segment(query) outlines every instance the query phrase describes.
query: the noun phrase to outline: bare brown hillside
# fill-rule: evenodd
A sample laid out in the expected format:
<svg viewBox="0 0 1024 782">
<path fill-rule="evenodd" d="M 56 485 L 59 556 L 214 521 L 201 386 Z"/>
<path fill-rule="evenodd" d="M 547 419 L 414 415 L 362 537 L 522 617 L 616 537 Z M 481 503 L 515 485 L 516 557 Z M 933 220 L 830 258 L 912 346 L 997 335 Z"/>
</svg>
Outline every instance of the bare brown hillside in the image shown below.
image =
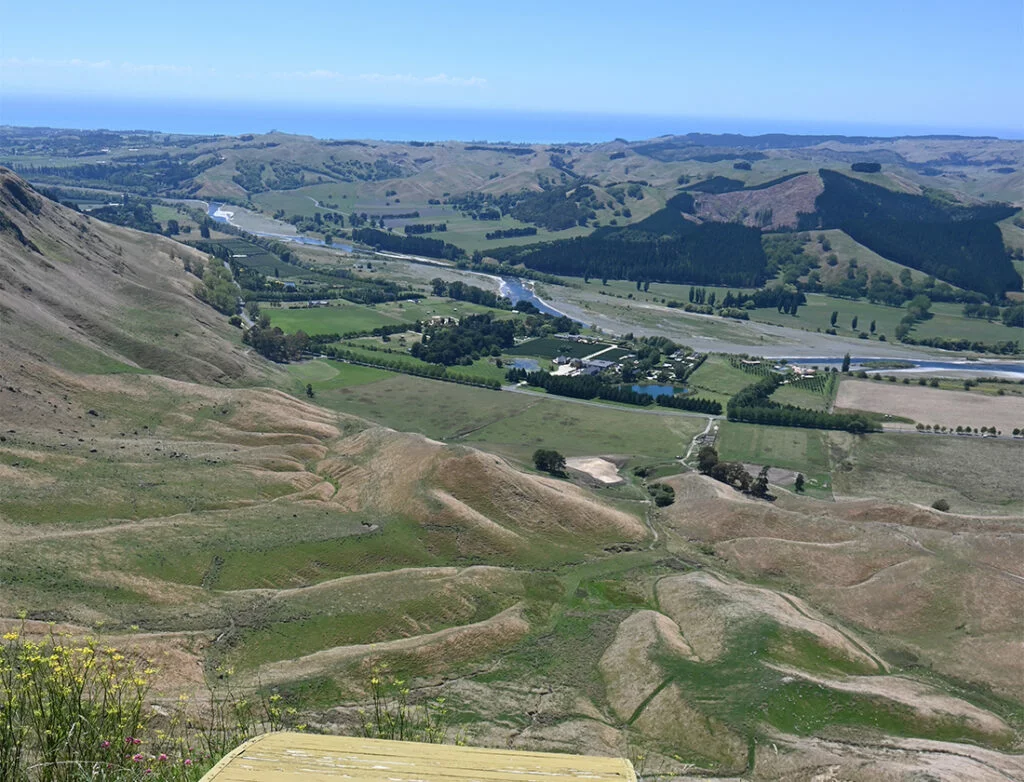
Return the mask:
<svg viewBox="0 0 1024 782">
<path fill-rule="evenodd" d="M 9 170 L 0 168 L 0 354 L 6 362 L 36 362 L 80 372 L 147 371 L 200 382 L 235 383 L 256 381 L 267 376 L 268 365 L 254 360 L 241 348 L 238 330 L 229 326 L 224 318 L 195 297 L 193 289 L 198 280 L 184 271 L 184 260 L 206 260 L 203 255 L 172 240 L 103 223 L 43 198 Z"/>
<path fill-rule="evenodd" d="M 700 194 L 696 199 L 696 212 L 701 218 L 717 221 L 733 221 L 770 230 L 795 227 L 800 213 L 813 213 L 815 209 L 815 198 L 823 192 L 822 179 L 815 173 L 808 173 L 761 190 L 742 190 L 720 194 Z M 770 209 L 770 219 L 758 221 L 757 214 L 764 214 Z"/>
</svg>

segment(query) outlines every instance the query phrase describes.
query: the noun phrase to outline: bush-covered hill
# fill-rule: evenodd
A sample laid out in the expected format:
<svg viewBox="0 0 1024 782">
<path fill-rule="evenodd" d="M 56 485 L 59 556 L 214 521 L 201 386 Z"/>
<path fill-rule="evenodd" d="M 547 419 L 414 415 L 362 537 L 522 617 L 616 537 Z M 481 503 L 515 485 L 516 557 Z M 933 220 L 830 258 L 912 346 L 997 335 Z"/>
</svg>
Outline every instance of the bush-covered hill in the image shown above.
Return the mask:
<svg viewBox="0 0 1024 782">
<path fill-rule="evenodd" d="M 759 230 L 732 223 L 696 223 L 682 216 L 678 208 L 687 208 L 687 203 L 676 202 L 676 208 L 666 207 L 640 222 L 625 228 L 601 228 L 589 236 L 492 251 L 489 255 L 512 264 L 521 263 L 530 268 L 547 273 L 602 278 L 742 286 L 757 286 L 765 281 L 766 262 Z"/>
<path fill-rule="evenodd" d="M 858 241 L 886 258 L 963 287 L 998 297 L 1008 290 L 1019 290 L 1023 282 L 1007 255 L 999 228 L 994 224 L 1016 212 L 1015 207 L 999 204 L 967 206 L 918 195 L 900 193 L 823 168 L 820 172 L 825 188 L 815 201 L 815 213 L 801 216 L 800 229 L 840 228 Z"/>
</svg>

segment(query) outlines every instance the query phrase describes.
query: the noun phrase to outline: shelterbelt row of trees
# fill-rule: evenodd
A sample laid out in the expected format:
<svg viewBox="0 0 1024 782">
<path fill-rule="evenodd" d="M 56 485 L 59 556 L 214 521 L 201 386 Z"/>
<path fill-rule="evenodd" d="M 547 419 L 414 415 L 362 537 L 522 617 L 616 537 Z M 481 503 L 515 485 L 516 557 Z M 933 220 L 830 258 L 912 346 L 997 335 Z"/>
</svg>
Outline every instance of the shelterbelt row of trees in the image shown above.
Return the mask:
<svg viewBox="0 0 1024 782">
<path fill-rule="evenodd" d="M 529 372 L 525 370 L 512 368 L 506 374 L 507 379 L 513 383 L 525 381 L 528 385 L 545 389 L 549 393 L 556 395 L 582 399 L 598 399 L 626 404 L 645 406 L 656 404 L 660 406 L 715 415 L 721 414 L 722 410 L 721 404 L 716 401 L 697 397 L 681 396 L 661 396 L 655 397 L 634 391 L 629 386 L 611 382 L 599 376 L 560 376 L 541 371 Z"/>
</svg>

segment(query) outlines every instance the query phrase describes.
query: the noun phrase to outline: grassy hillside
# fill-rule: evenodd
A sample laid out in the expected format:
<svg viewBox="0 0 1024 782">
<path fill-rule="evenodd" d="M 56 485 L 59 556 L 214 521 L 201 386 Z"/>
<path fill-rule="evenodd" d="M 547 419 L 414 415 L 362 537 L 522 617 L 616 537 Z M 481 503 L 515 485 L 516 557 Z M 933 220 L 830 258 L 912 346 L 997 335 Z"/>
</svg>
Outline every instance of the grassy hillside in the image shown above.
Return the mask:
<svg viewBox="0 0 1024 782">
<path fill-rule="evenodd" d="M 275 694 L 316 730 L 357 732 L 374 666 L 385 661 L 410 687 L 412 700 L 443 694 L 452 728 L 474 744 L 632 756 L 650 775 L 801 779 L 828 767 L 848 778 L 910 778 L 943 773 L 1017 775 L 1021 742 L 1021 618 L 1005 608 L 1020 603 L 1020 520 L 1005 517 L 1017 442 L 947 441 L 909 456 L 897 435 L 790 439 L 739 428 L 724 435 L 754 456 L 774 455 L 797 469 L 804 459 L 828 466 L 845 501 L 825 502 L 778 491 L 775 503 L 747 498 L 677 463 L 707 420 L 478 389 L 323 361 L 276 367 L 241 349 L 226 316 L 196 298 L 183 259 L 206 260 L 169 240 L 103 225 L 53 204 L 4 173 L 0 246 L 0 403 L 5 415 L 0 447 L 0 629 L 38 637 L 50 628 L 77 638 L 95 634 L 154 663 L 158 704 L 205 692 L 205 676 L 228 676 L 241 695 Z M 611 489 L 539 474 L 530 465 L 536 447 L 615 459 L 625 483 Z M 926 509 L 941 475 L 966 503 L 988 516 L 963 516 Z M 676 490 L 675 504 L 659 509 L 633 467 L 654 464 Z M 691 379 L 726 394 L 739 383 L 727 367 L 709 361 Z"/>
</svg>

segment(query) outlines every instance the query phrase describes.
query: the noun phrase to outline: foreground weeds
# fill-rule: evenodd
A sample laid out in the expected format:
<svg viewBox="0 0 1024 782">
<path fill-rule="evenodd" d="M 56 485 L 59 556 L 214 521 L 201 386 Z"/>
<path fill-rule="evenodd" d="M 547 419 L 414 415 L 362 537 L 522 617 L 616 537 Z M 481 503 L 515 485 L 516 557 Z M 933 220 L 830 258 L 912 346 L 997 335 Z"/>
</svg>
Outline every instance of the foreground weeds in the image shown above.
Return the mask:
<svg viewBox="0 0 1024 782">
<path fill-rule="evenodd" d="M 76 639 L 52 634 L 38 639 L 25 637 L 21 632 L 7 632 L 0 643 L 0 782 L 78 782 L 82 779 L 120 781 L 148 779 L 188 782 L 199 779 L 220 757 L 246 739 L 266 731 L 282 729 L 293 712 L 279 706 L 280 695 L 248 699 L 230 687 L 230 671 L 219 671 L 217 687 L 208 688 L 208 703 L 191 703 L 185 695 L 167 707 L 150 706 L 150 684 L 157 671 L 142 656 L 103 643 L 99 638 Z"/>
</svg>

